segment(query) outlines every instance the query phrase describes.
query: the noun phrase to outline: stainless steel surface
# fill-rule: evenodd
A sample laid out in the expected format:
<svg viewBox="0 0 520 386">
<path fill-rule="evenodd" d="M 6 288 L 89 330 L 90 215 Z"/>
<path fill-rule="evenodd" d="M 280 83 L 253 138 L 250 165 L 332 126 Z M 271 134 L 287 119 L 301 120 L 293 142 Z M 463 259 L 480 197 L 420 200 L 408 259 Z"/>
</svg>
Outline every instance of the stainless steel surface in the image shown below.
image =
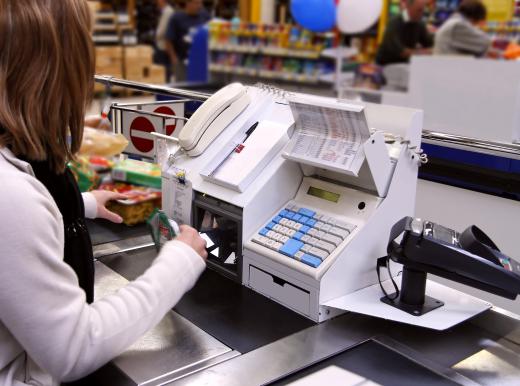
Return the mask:
<svg viewBox="0 0 520 386">
<path fill-rule="evenodd" d="M 516 156 L 520 156 L 520 145 L 518 144 L 485 140 L 469 137 L 425 130 L 423 130 L 422 136 L 423 140 L 427 140 L 472 148 L 495 153 L 503 153 Z"/>
<path fill-rule="evenodd" d="M 127 88 L 152 93 L 187 98 L 200 101 L 206 101 L 210 96 L 210 94 L 193 91 L 191 91 L 163 86 L 130 81 L 109 76 L 103 75 L 95 75 L 95 81 L 99 83 L 112 86 L 119 86 Z"/>
<path fill-rule="evenodd" d="M 154 116 L 171 120 L 176 119 L 174 120 L 188 121 L 188 119 L 184 117 L 172 117 L 172 115 L 163 114 L 154 112 L 151 112 L 143 110 L 136 110 L 136 108 L 127 107 L 123 107 L 123 106 L 116 103 L 116 104 L 112 105 L 112 109 L 117 110 L 125 111 L 133 113 L 137 112 L 142 115 Z M 188 100 L 184 100 L 182 101 L 178 101 L 181 102 L 185 102 Z"/>
<path fill-rule="evenodd" d="M 93 246 L 93 254 L 95 259 L 98 259 L 102 257 L 112 255 L 118 253 L 122 253 L 130 251 L 149 247 L 154 245 L 150 235 L 145 235 L 107 243 L 97 245 Z"/>
<path fill-rule="evenodd" d="M 229 359 L 240 354 L 235 352 L 179 315 L 170 311 L 157 326 L 140 339 L 126 351 L 111 362 L 121 371 L 136 385 L 142 385 L 153 386 L 163 384 Z M 128 283 L 123 277 L 101 263 L 96 262 L 96 298 L 98 299 L 113 293 Z"/>
</svg>

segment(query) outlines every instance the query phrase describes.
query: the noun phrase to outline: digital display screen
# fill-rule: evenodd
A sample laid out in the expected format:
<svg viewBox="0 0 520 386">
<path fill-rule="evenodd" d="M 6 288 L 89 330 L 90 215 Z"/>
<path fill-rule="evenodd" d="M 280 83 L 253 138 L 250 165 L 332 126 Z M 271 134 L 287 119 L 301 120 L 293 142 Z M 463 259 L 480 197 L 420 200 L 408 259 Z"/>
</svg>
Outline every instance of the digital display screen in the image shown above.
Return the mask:
<svg viewBox="0 0 520 386">
<path fill-rule="evenodd" d="M 315 197 L 329 201 L 336 203 L 339 201 L 341 195 L 336 193 L 331 192 L 311 186 L 308 191 L 307 194 Z"/>
</svg>

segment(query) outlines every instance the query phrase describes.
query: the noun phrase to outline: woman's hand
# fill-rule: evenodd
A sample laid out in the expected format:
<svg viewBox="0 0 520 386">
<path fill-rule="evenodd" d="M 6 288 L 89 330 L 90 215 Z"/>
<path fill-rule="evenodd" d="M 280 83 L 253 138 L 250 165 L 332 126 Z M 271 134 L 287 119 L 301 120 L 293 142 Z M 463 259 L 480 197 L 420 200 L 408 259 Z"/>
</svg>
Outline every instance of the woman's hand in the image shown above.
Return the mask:
<svg viewBox="0 0 520 386">
<path fill-rule="evenodd" d="M 84 125 L 87 127 L 104 130 L 107 131 L 112 131 L 112 128 L 109 120 L 108 119 L 104 119 L 99 115 L 91 115 L 84 118 Z"/>
<path fill-rule="evenodd" d="M 175 238 L 178 240 L 186 244 L 192 248 L 205 260 L 207 259 L 206 242 L 203 238 L 201 238 L 198 232 L 193 228 L 189 226 L 185 225 L 180 225 L 180 234 Z"/>
<path fill-rule="evenodd" d="M 108 201 L 129 198 L 125 195 L 120 193 L 104 190 L 96 190 L 89 192 L 95 197 L 97 204 L 97 218 L 103 218 L 115 223 L 122 223 L 123 221 L 122 217 L 115 213 L 110 211 L 106 208 L 106 204 Z"/>
</svg>

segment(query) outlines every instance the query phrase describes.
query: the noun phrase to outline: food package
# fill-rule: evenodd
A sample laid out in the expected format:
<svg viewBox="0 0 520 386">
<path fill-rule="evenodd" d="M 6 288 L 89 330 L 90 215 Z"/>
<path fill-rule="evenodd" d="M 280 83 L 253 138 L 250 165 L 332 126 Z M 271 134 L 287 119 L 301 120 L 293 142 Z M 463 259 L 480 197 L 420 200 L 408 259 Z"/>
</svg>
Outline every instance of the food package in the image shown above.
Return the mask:
<svg viewBox="0 0 520 386">
<path fill-rule="evenodd" d="M 122 183 L 103 183 L 99 189 L 117 192 L 124 194 L 129 198 L 126 199 L 113 201 L 107 204 L 107 209 L 120 215 L 123 219 L 123 223 L 130 226 L 145 222 L 150 216 L 156 208 L 160 208 L 161 204 L 161 191 L 153 188 Z"/>
<path fill-rule="evenodd" d="M 158 189 L 161 189 L 161 170 L 159 165 L 152 163 L 134 160 L 130 159 L 126 159 L 116 164 L 112 171 L 112 176 L 115 181 L 121 181 L 133 184 L 142 185 Z"/>
<path fill-rule="evenodd" d="M 176 237 L 180 232 L 178 224 L 173 220 L 169 219 L 163 211 L 159 209 L 155 209 L 154 211 L 147 221 L 147 224 L 153 239 L 158 252 L 166 242 Z"/>
<path fill-rule="evenodd" d="M 119 154 L 128 146 L 128 140 L 123 135 L 101 130 L 85 127 L 82 143 L 79 152 L 80 155 L 89 155 L 109 157 Z"/>
<path fill-rule="evenodd" d="M 81 192 L 86 192 L 96 188 L 100 181 L 100 176 L 96 171 L 92 169 L 88 158 L 84 157 L 77 157 L 74 161 L 69 162 L 68 166 L 75 178 L 78 184 L 79 188 Z"/>
</svg>

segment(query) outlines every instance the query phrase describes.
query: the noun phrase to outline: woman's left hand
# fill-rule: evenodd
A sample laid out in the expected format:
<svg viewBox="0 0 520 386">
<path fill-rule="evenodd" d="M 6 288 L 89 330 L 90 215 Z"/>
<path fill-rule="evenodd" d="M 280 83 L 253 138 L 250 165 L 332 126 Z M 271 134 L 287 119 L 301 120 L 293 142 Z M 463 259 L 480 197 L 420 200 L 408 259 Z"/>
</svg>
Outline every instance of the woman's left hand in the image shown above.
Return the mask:
<svg viewBox="0 0 520 386">
<path fill-rule="evenodd" d="M 106 207 L 107 202 L 112 200 L 125 199 L 129 198 L 125 195 L 120 193 L 104 190 L 95 190 L 90 192 L 95 198 L 97 203 L 97 218 L 103 218 L 115 223 L 122 223 L 123 221 L 122 217 L 115 213 L 108 210 Z"/>
</svg>

